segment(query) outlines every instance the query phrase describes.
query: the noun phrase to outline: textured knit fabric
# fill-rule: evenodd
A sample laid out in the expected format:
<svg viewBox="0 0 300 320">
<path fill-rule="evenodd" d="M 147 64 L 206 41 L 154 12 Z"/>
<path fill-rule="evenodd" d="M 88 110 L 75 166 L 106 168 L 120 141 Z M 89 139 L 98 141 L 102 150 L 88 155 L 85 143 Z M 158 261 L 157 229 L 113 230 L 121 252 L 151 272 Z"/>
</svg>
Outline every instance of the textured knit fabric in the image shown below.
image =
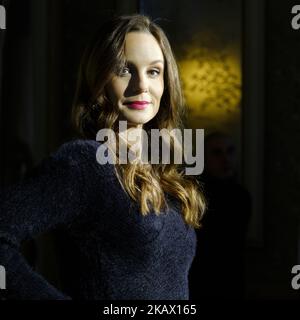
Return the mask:
<svg viewBox="0 0 300 320">
<path fill-rule="evenodd" d="M 167 196 L 169 207 L 159 215 L 152 212 L 144 218 L 139 211 L 139 207 L 124 191 L 115 174 L 114 165 L 110 164 L 100 165 L 96 159 L 96 151 L 100 144 L 98 141 L 78 139 L 65 143 L 55 152 L 51 154 L 38 165 L 31 176 L 16 184 L 6 188 L 0 192 L 0 264 L 5 267 L 7 275 L 6 286 L 16 299 L 109 299 L 116 300 L 139 299 L 189 299 L 188 274 L 196 249 L 196 231 L 185 223 L 180 212 L 178 202 L 171 197 Z M 73 297 L 61 292 L 30 267 L 19 251 L 21 242 L 34 237 L 43 232 L 57 227 L 64 228 L 79 252 L 75 262 L 78 271 L 75 280 L 78 290 Z"/>
</svg>

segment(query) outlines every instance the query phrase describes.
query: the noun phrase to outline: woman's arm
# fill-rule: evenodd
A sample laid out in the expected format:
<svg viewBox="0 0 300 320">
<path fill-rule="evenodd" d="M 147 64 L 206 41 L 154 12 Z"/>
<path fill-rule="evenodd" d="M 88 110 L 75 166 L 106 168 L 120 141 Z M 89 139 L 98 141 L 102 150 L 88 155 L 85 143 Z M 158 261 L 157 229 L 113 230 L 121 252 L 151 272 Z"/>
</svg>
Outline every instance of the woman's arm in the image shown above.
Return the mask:
<svg viewBox="0 0 300 320">
<path fill-rule="evenodd" d="M 86 202 L 83 184 L 83 171 L 80 160 L 81 153 L 80 149 L 82 144 L 72 141 L 63 145 L 54 153 L 44 160 L 36 167 L 31 176 L 16 184 L 5 189 L 0 192 L 0 264 L 6 268 L 6 287 L 10 296 L 16 299 L 70 299 L 51 285 L 40 275 L 33 271 L 19 251 L 21 242 L 37 235 L 58 225 L 69 225 L 85 208 Z"/>
</svg>

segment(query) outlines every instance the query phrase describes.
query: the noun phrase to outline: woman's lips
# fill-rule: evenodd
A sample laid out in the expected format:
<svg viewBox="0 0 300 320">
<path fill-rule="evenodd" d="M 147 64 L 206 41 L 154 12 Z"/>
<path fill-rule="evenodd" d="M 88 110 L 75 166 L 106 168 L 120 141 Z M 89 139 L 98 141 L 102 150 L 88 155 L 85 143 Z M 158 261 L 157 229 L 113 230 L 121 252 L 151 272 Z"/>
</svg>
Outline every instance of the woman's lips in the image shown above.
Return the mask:
<svg viewBox="0 0 300 320">
<path fill-rule="evenodd" d="M 130 108 L 134 109 L 141 110 L 145 109 L 150 103 L 151 102 L 145 101 L 133 101 L 131 102 L 127 102 L 123 104 L 127 105 Z"/>
</svg>

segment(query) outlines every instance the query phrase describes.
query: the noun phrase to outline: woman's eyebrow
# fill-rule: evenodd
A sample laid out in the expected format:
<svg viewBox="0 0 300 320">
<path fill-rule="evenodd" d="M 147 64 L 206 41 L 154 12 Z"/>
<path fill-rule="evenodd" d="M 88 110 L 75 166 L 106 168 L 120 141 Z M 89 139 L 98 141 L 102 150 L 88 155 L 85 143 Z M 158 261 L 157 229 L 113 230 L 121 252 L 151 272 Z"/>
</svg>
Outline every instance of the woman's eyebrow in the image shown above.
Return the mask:
<svg viewBox="0 0 300 320">
<path fill-rule="evenodd" d="M 154 65 L 152 64 L 160 63 L 164 64 L 164 61 L 159 59 L 160 60 L 155 60 L 150 63 L 149 65 Z"/>
<path fill-rule="evenodd" d="M 162 63 L 164 66 L 164 61 L 160 59 L 156 60 L 155 60 L 149 63 L 149 65 L 153 65 L 158 63 Z M 126 63 L 128 65 L 133 65 L 134 67 L 135 63 L 129 60 L 127 60 Z"/>
</svg>

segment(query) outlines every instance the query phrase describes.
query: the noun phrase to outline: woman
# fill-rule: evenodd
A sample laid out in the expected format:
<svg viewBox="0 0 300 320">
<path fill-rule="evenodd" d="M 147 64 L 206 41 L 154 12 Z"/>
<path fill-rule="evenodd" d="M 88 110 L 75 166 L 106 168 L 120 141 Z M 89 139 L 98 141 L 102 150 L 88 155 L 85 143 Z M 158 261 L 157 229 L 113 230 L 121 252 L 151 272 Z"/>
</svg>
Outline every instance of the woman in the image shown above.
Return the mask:
<svg viewBox="0 0 300 320">
<path fill-rule="evenodd" d="M 198 227 L 204 208 L 202 193 L 193 177 L 185 176 L 179 165 L 143 163 L 139 156 L 143 150 L 142 129 L 149 133 L 151 129 L 182 129 L 183 102 L 177 68 L 168 40 L 161 28 L 142 15 L 131 15 L 112 19 L 105 23 L 84 54 L 80 67 L 78 85 L 73 110 L 74 122 L 82 137 L 66 143 L 42 162 L 33 176 L 1 193 L 0 230 L 0 263 L 6 268 L 8 292 L 14 297 L 23 299 L 189 299 L 188 274 L 195 252 L 196 240 L 194 227 Z M 71 297 L 59 291 L 28 266 L 18 249 L 21 241 L 58 226 L 63 227 L 77 249 L 77 256 L 74 265 L 77 273 L 76 290 Z M 101 142 L 96 141 L 96 133 L 103 128 L 111 129 L 116 133 L 117 147 L 125 143 L 127 150 L 131 145 L 127 135 L 133 133 L 137 139 L 136 161 L 125 164 L 120 162 L 101 164 L 97 161 L 96 154 Z M 127 129 L 120 132 L 120 120 L 126 121 Z M 120 159 L 120 154 L 116 151 L 114 159 Z M 108 150 L 114 151 L 113 146 L 108 143 Z M 174 141 L 169 145 L 174 150 Z"/>
</svg>

